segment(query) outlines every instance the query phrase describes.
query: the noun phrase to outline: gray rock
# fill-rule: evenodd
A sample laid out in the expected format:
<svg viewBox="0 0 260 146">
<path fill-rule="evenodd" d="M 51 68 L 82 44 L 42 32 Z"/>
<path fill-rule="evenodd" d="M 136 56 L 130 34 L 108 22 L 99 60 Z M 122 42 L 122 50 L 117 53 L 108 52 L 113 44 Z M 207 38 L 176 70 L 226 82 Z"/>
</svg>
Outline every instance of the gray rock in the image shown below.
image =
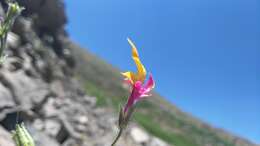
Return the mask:
<svg viewBox="0 0 260 146">
<path fill-rule="evenodd" d="M 151 142 L 150 142 L 149 146 L 169 146 L 167 143 L 160 139 L 156 137 L 152 137 L 154 138 L 151 138 Z"/>
<path fill-rule="evenodd" d="M 96 105 L 97 99 L 95 97 L 91 97 L 86 95 L 86 96 L 83 97 L 84 100 L 82 101 L 86 104 L 90 106 L 88 107 L 94 107 Z"/>
<path fill-rule="evenodd" d="M 38 146 L 60 146 L 60 144 L 53 138 L 52 138 L 45 133 L 37 130 L 32 127 L 28 125 L 27 127 L 29 131 L 35 142 L 35 145 Z"/>
<path fill-rule="evenodd" d="M 13 48 L 18 48 L 20 44 L 21 43 L 20 38 L 17 34 L 10 32 L 9 32 L 7 36 L 7 45 Z"/>
<path fill-rule="evenodd" d="M 43 131 L 44 129 L 44 122 L 40 119 L 35 119 L 32 125 L 33 125 L 34 128 L 39 131 Z"/>
<path fill-rule="evenodd" d="M 13 72 L 23 68 L 23 60 L 20 59 L 16 57 L 7 57 L 7 58 L 4 63 L 3 65 L 4 69 L 5 67 L 8 71 Z"/>
<path fill-rule="evenodd" d="M 149 138 L 150 138 L 148 134 L 143 129 L 136 127 L 132 127 L 132 129 L 130 131 L 130 135 L 134 141 L 135 142 L 139 144 L 145 144 L 149 142 Z"/>
<path fill-rule="evenodd" d="M 61 129 L 61 125 L 60 122 L 56 121 L 58 120 L 47 119 L 44 123 L 44 129 L 46 133 L 53 137 L 56 137 Z"/>
<path fill-rule="evenodd" d="M 76 142 L 78 141 L 74 141 L 76 140 L 69 138 L 71 139 L 66 140 L 62 145 L 63 146 L 73 146 L 80 145 Z"/>
<path fill-rule="evenodd" d="M 46 89 L 48 87 L 42 81 L 35 79 L 33 79 L 27 76 L 24 71 L 10 72 L 6 70 L 2 70 L 2 75 L 6 82 L 8 82 L 8 87 L 9 89 L 12 93 L 15 99 L 15 102 L 18 104 L 23 105 L 23 107 L 28 109 L 33 108 L 33 103 L 36 102 L 41 102 L 47 96 L 48 92 Z M 37 98 L 37 100 L 33 99 L 36 98 Z"/>
<path fill-rule="evenodd" d="M 12 137 L 10 133 L 5 130 L 1 125 L 0 128 L 0 146 L 15 146 L 15 145 L 11 137 Z"/>
<path fill-rule="evenodd" d="M 10 107 L 14 107 L 15 105 L 15 101 L 14 103 L 12 95 L 11 93 L 6 87 L 1 84 L 0 85 L 0 102 L 1 100 L 0 105 L 0 112 L 1 110 L 1 109 Z"/>
<path fill-rule="evenodd" d="M 87 116 L 83 115 L 78 115 L 75 119 L 75 120 L 77 124 L 86 125 L 87 124 L 89 120 Z"/>
<path fill-rule="evenodd" d="M 19 17 L 18 16 L 17 20 L 16 20 L 12 30 L 14 31 L 12 32 L 14 32 L 21 36 L 28 35 L 25 33 L 30 33 L 31 31 L 31 27 L 32 29 L 33 23 L 32 25 L 33 22 L 31 18 Z"/>
<path fill-rule="evenodd" d="M 48 118 L 49 117 L 54 117 L 58 116 L 59 112 L 57 108 L 55 106 L 55 99 L 53 98 L 49 98 L 45 105 L 43 107 L 41 111 L 41 114 L 45 116 L 44 117 Z"/>
</svg>

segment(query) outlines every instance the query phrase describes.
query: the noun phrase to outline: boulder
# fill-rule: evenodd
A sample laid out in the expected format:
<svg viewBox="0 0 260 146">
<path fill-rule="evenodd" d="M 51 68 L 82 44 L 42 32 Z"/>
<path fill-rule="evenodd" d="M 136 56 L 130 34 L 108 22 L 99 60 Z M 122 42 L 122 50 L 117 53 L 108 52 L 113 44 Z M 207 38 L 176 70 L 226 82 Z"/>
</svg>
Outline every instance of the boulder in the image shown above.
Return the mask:
<svg viewBox="0 0 260 146">
<path fill-rule="evenodd" d="M 44 123 L 44 129 L 46 133 L 53 137 L 56 137 L 61 129 L 61 125 L 62 127 L 61 123 L 56 120 L 51 119 L 47 119 Z"/>
<path fill-rule="evenodd" d="M 13 96 L 14 100 L 17 104 L 22 105 L 25 109 L 29 109 L 33 108 L 34 105 L 43 101 L 48 94 L 49 93 L 47 89 L 47 87 L 45 83 L 38 79 L 34 79 L 27 76 L 25 72 L 23 70 L 19 70 L 15 72 L 10 72 L 6 70 L 2 70 L 1 73 L 1 75 L 7 87 L 11 92 Z"/>
<path fill-rule="evenodd" d="M 11 134 L 5 130 L 1 125 L 0 127 L 0 146 L 15 146 L 14 142 L 13 142 Z"/>
<path fill-rule="evenodd" d="M 137 127 L 133 127 L 130 132 L 130 135 L 134 141 L 135 142 L 139 144 L 144 144 L 149 142 L 149 138 L 150 138 L 148 134 L 142 129 Z"/>
<path fill-rule="evenodd" d="M 151 138 L 151 140 L 149 146 L 169 146 L 167 143 L 160 139 L 156 137 L 155 137 Z"/>
<path fill-rule="evenodd" d="M 14 103 L 12 95 L 10 91 L 10 90 L 7 89 L 4 85 L 0 83 L 0 102 L 1 100 L 0 105 L 0 113 L 2 109 L 7 108 L 14 107 L 15 105 L 15 101 Z"/>
</svg>

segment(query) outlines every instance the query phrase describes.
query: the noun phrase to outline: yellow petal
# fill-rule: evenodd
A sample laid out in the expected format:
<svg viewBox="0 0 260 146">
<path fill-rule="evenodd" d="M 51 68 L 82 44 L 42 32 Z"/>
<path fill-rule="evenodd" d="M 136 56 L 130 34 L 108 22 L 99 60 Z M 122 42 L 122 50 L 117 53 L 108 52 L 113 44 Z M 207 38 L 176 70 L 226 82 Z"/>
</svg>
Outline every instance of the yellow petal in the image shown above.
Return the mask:
<svg viewBox="0 0 260 146">
<path fill-rule="evenodd" d="M 139 58 L 133 57 L 133 61 L 134 60 L 137 67 L 138 73 L 137 71 L 137 75 L 133 78 L 135 78 L 134 82 L 137 81 L 139 81 L 144 82 L 146 75 L 146 70 L 142 63 L 141 62 Z"/>
<path fill-rule="evenodd" d="M 140 60 L 137 49 L 133 42 L 128 38 L 129 39 L 127 39 L 132 48 L 132 57 L 135 62 L 135 63 L 137 67 L 137 71 L 138 69 L 137 75 L 134 75 L 134 80 L 133 80 L 134 82 L 139 81 L 144 82 L 146 75 L 146 70 L 144 66 Z"/>
<path fill-rule="evenodd" d="M 123 76 L 133 84 L 135 80 L 134 78 L 135 74 L 132 72 L 125 72 L 120 74 L 124 75 Z"/>
<path fill-rule="evenodd" d="M 139 57 L 136 47 L 132 41 L 128 38 L 127 39 L 132 48 L 132 57 L 136 57 L 139 58 Z"/>
</svg>

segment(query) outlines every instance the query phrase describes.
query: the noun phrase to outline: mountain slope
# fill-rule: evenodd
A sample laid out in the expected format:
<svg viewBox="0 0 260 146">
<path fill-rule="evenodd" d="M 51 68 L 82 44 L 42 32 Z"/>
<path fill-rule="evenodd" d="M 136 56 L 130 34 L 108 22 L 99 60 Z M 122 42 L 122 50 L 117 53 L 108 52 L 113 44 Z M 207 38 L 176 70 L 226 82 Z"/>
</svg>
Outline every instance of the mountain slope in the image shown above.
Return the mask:
<svg viewBox="0 0 260 146">
<path fill-rule="evenodd" d="M 138 105 L 138 110 L 134 116 L 134 120 L 142 126 L 149 132 L 173 145 L 180 146 L 255 146 L 254 144 L 242 138 L 235 136 L 220 129 L 216 129 L 205 123 L 181 111 L 174 106 L 165 101 L 163 97 L 156 93 L 154 93 L 152 97 Z M 76 58 L 78 63 L 76 71 L 77 73 L 77 77 L 85 87 L 86 93 L 98 97 L 98 105 L 114 108 L 117 112 L 119 108 L 119 105 L 123 105 L 128 95 L 126 88 L 124 88 L 119 70 L 83 49 L 72 43 L 70 48 L 74 48 L 73 53 Z"/>
</svg>

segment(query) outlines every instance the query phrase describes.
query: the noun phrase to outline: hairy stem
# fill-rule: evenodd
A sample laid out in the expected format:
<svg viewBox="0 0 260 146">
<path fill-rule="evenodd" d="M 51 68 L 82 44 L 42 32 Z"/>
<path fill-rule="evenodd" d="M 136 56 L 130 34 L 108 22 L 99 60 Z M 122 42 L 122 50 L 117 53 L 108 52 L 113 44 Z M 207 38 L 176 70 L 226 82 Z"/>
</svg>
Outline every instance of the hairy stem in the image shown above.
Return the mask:
<svg viewBox="0 0 260 146">
<path fill-rule="evenodd" d="M 123 129 L 121 127 L 120 130 L 117 136 L 111 145 L 111 146 L 115 146 L 116 143 L 120 137 L 123 131 Z"/>
</svg>

